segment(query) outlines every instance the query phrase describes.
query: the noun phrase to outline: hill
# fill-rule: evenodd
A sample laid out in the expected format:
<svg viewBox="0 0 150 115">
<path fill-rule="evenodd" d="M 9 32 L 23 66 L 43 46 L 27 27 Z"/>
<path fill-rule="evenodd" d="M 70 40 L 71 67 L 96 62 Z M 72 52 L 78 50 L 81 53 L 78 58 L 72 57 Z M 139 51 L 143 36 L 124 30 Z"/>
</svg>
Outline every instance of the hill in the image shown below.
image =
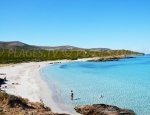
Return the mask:
<svg viewBox="0 0 150 115">
<path fill-rule="evenodd" d="M 98 51 L 111 50 L 107 48 L 91 48 L 89 49 L 85 48 L 81 48 L 73 46 L 68 45 L 62 46 L 57 46 L 53 47 L 49 46 L 41 46 L 31 45 L 18 41 L 12 41 L 8 42 L 0 41 L 0 48 L 6 48 L 4 49 L 13 48 L 27 48 L 34 49 L 49 50 L 78 50 L 82 51 L 85 50 Z"/>
<path fill-rule="evenodd" d="M 111 60 L 117 57 L 121 58 L 124 58 L 128 56 L 143 55 L 143 53 L 136 52 L 128 50 L 112 50 L 105 48 L 96 48 L 88 49 L 80 48 L 72 46 L 65 46 L 49 47 L 37 46 L 29 45 L 18 41 L 14 41 L 12 42 L 0 42 L 0 63 L 6 64 L 7 63 L 18 63 L 22 62 L 39 61 L 58 60 L 66 59 L 71 60 L 75 60 L 81 58 L 89 58 L 98 57 L 100 58 L 111 57 Z"/>
</svg>

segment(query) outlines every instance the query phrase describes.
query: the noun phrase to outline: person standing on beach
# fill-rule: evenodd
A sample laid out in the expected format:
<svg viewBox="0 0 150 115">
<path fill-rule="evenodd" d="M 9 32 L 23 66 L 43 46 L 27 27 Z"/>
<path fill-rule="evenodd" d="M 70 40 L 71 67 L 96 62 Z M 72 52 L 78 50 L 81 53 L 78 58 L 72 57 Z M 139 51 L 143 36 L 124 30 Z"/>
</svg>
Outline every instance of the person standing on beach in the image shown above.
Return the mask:
<svg viewBox="0 0 150 115">
<path fill-rule="evenodd" d="M 73 90 L 71 90 L 71 100 L 73 100 L 74 96 Z"/>
</svg>

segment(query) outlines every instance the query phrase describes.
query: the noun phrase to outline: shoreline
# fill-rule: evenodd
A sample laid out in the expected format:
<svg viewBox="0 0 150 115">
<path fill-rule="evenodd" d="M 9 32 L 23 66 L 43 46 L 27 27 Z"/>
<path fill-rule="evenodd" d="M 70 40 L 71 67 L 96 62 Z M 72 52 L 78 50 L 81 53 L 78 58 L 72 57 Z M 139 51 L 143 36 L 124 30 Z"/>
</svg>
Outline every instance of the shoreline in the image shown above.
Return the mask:
<svg viewBox="0 0 150 115">
<path fill-rule="evenodd" d="M 86 61 L 98 59 L 97 57 L 94 58 L 86 58 L 75 60 L 62 60 L 52 61 L 36 62 L 32 62 L 15 64 L 11 64 L 1 67 L 0 68 L 0 73 L 4 73 L 7 75 L 0 75 L 0 78 L 2 78 L 6 77 L 7 81 L 8 80 L 6 84 L 2 85 L 2 90 L 6 91 L 6 93 L 11 94 L 16 96 L 20 96 L 23 98 L 25 98 L 32 102 L 37 102 L 44 103 L 44 105 L 50 107 L 54 113 L 64 113 L 76 115 L 79 115 L 79 113 L 77 113 L 73 107 L 70 107 L 66 105 L 59 99 L 59 95 L 55 89 L 55 85 L 54 87 L 52 83 L 51 85 L 53 86 L 49 86 L 44 79 L 44 76 L 43 76 L 41 71 L 44 67 L 52 65 L 56 63 L 77 62 L 75 61 Z"/>
<path fill-rule="evenodd" d="M 71 62 L 68 60 L 59 60 L 57 61 L 38 62 L 23 63 L 10 65 L 1 67 L 0 69 L 0 73 L 4 73 L 7 75 L 0 75 L 0 78 L 2 78 L 6 77 L 7 80 L 6 84 L 2 85 L 2 90 L 6 91 L 6 93 L 11 94 L 17 96 L 21 96 L 19 97 L 25 98 L 32 102 L 37 102 L 44 103 L 44 105 L 50 107 L 54 113 L 64 113 L 78 115 L 75 111 L 74 108 L 71 108 L 67 106 L 62 103 L 59 102 L 61 101 L 56 102 L 58 96 L 59 95 L 55 94 L 53 87 L 49 88 L 48 84 L 45 82 L 41 75 L 40 70 L 45 67 L 51 63 L 60 62 L 58 63 Z M 55 96 L 55 100 L 54 98 Z"/>
</svg>

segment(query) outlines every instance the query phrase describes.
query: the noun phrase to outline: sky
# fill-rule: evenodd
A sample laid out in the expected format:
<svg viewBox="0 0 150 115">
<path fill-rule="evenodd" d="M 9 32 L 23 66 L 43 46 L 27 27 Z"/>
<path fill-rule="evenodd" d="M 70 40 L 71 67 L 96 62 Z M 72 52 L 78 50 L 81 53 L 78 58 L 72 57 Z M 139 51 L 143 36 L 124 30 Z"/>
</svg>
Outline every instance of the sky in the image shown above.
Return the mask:
<svg viewBox="0 0 150 115">
<path fill-rule="evenodd" d="M 0 0 L 0 41 L 19 41 L 24 42 L 30 44 L 48 46 L 71 45 L 84 48 L 91 48 L 93 47 L 117 49 L 126 49 L 148 53 L 150 53 L 150 0 Z"/>
</svg>

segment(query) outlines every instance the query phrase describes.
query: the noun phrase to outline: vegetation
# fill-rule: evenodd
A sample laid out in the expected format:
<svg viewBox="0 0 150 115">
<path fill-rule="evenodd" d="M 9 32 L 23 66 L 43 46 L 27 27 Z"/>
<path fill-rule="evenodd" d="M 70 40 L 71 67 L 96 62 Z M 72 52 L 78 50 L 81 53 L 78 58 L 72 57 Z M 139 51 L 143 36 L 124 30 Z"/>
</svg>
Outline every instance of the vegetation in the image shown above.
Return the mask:
<svg viewBox="0 0 150 115">
<path fill-rule="evenodd" d="M 99 57 L 116 56 L 120 56 L 124 55 L 125 56 L 136 55 L 140 54 L 140 53 L 127 50 L 115 50 L 101 51 L 97 51 L 81 50 L 82 51 L 76 50 L 49 50 L 51 51 L 45 50 L 35 49 L 17 48 L 11 49 L 0 49 L 0 63 L 4 64 L 9 63 L 18 63 L 22 62 L 37 61 L 57 60 L 66 59 L 75 60 L 79 58 L 86 58 Z"/>
</svg>

